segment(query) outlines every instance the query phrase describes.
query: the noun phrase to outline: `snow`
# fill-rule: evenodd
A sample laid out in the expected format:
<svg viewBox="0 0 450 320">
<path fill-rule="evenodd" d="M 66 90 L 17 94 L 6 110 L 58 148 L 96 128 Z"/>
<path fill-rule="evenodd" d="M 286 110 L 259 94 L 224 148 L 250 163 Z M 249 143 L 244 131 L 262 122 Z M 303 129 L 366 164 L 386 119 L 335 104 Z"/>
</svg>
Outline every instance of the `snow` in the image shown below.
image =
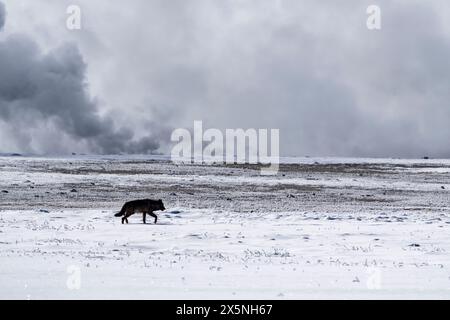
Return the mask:
<svg viewBox="0 0 450 320">
<path fill-rule="evenodd" d="M 261 176 L 258 169 L 251 166 L 193 165 L 174 165 L 165 156 L 75 156 L 70 158 L 20 157 L 0 157 L 0 192 L 0 218 L 0 298 L 5 299 L 254 299 L 351 299 L 394 298 L 446 299 L 450 298 L 450 216 L 449 212 L 450 164 L 449 160 L 309 158 L 284 158 L 278 176 Z M 129 225 L 122 225 L 120 219 L 113 216 L 125 201 L 140 198 L 163 199 L 167 211 L 158 213 L 158 224 L 142 224 L 142 214 L 131 216 Z"/>
</svg>

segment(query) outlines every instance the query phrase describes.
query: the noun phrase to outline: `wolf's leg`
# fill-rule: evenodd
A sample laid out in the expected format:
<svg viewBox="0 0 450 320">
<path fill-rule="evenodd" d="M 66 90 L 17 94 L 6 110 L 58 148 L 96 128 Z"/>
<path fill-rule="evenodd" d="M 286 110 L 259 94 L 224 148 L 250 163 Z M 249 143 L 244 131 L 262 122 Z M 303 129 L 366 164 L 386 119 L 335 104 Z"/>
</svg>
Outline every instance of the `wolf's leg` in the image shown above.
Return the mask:
<svg viewBox="0 0 450 320">
<path fill-rule="evenodd" d="M 143 213 L 143 223 L 146 224 L 146 214 L 148 213 L 144 212 Z"/>
<path fill-rule="evenodd" d="M 122 224 L 124 224 L 125 218 L 126 217 L 122 217 Z"/>
<path fill-rule="evenodd" d="M 154 222 L 156 225 L 157 221 L 157 216 L 152 212 L 148 213 L 153 217 L 155 218 Z"/>
<path fill-rule="evenodd" d="M 126 223 L 128 224 L 128 217 L 129 217 L 135 213 L 134 210 L 130 209 L 126 211 L 125 216 L 124 218 Z"/>
</svg>

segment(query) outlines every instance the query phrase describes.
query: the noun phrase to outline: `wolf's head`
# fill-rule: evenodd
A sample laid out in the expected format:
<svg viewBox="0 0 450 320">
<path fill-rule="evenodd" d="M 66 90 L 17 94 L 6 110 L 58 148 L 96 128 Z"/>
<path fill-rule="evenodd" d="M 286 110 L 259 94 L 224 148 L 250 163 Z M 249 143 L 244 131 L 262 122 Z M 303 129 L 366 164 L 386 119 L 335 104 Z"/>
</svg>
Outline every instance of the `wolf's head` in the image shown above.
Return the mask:
<svg viewBox="0 0 450 320">
<path fill-rule="evenodd" d="M 158 202 L 158 209 L 162 211 L 166 210 L 166 209 L 161 199 L 159 199 Z"/>
</svg>

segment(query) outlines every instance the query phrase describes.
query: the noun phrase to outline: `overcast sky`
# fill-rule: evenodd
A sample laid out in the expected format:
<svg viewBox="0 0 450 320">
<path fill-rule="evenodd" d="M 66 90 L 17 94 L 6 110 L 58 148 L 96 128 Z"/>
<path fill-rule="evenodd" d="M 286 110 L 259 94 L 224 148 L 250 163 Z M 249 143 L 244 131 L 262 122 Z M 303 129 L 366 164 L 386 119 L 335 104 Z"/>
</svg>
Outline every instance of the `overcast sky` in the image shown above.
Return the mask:
<svg viewBox="0 0 450 320">
<path fill-rule="evenodd" d="M 446 0 L 341 1 L 263 0 L 131 0 L 124 1 L 91 0 L 2 0 L 6 11 L 0 8 L 0 60 L 0 152 L 66 153 L 71 152 L 107 153 L 143 153 L 151 151 L 166 151 L 172 130 L 179 127 L 192 128 L 194 120 L 204 120 L 204 127 L 225 128 L 279 128 L 282 155 L 407 157 L 450 157 L 450 3 Z M 79 5 L 82 11 L 82 30 L 68 30 L 66 9 L 69 4 Z M 366 9 L 371 3 L 381 7 L 381 30 L 368 30 Z"/>
</svg>

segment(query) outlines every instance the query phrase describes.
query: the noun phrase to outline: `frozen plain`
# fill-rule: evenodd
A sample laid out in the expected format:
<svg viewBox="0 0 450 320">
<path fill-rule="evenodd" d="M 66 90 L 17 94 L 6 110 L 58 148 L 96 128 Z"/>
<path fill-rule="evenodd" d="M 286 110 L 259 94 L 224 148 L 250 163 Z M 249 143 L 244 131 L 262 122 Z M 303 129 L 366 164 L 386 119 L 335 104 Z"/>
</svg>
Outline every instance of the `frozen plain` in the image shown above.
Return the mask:
<svg viewBox="0 0 450 320">
<path fill-rule="evenodd" d="M 175 165 L 163 157 L 102 157 L 77 156 L 68 158 L 0 157 L 0 299 L 276 299 L 350 299 L 393 298 L 450 299 L 450 160 L 353 159 L 337 158 L 285 158 L 277 176 L 261 176 L 257 165 Z M 140 198 L 163 199 L 167 211 L 158 213 L 158 224 L 142 224 L 142 214 L 133 215 L 128 226 L 113 216 L 125 201 Z"/>
</svg>

